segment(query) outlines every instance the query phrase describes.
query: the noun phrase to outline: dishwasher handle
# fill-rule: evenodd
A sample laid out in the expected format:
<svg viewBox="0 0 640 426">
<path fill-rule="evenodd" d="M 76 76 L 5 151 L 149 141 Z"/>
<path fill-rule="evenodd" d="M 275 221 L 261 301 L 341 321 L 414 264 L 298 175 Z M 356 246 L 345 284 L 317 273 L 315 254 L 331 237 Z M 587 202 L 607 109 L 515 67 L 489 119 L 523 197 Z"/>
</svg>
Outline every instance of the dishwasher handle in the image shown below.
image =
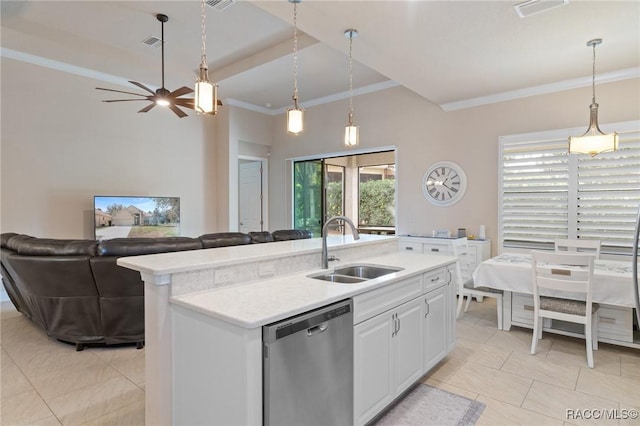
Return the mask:
<svg viewBox="0 0 640 426">
<path fill-rule="evenodd" d="M 313 327 L 311 327 L 306 330 L 307 334 L 307 336 L 311 337 L 311 336 L 325 332 L 328 328 L 328 322 L 325 322 L 321 324 Z"/>
</svg>

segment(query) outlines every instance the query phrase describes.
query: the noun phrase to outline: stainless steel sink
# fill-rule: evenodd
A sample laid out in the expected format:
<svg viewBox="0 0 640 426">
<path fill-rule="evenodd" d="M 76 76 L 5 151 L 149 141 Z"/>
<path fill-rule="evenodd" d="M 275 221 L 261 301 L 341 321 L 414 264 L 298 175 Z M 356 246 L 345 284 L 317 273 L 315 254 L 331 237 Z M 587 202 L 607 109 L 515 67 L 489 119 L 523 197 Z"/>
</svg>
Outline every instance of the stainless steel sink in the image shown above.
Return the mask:
<svg viewBox="0 0 640 426">
<path fill-rule="evenodd" d="M 321 280 L 344 284 L 351 284 L 360 283 L 367 280 L 376 278 L 393 273 L 397 272 L 403 269 L 398 267 L 381 266 L 377 265 L 351 265 L 337 268 L 332 272 L 324 272 L 311 275 L 307 277 Z"/>
<path fill-rule="evenodd" d="M 386 266 L 364 265 L 351 265 L 349 266 L 342 267 L 334 269 L 334 273 L 337 274 L 367 279 L 373 279 L 402 270 L 404 268 Z"/>
<path fill-rule="evenodd" d="M 311 275 L 308 277 L 312 278 L 327 281 L 338 283 L 347 284 L 353 284 L 362 282 L 367 280 L 362 278 L 344 275 L 333 273 L 322 273 L 320 274 Z"/>
</svg>

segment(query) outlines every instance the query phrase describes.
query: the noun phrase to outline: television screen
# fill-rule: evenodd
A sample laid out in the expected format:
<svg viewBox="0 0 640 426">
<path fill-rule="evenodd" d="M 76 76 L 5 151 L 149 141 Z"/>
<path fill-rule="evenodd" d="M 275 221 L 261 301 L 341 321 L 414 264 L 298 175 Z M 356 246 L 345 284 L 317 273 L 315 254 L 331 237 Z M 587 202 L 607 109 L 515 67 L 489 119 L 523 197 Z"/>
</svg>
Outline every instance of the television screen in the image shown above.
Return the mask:
<svg viewBox="0 0 640 426">
<path fill-rule="evenodd" d="M 145 197 L 123 196 L 94 196 L 95 227 L 95 238 L 99 240 L 117 238 L 126 238 L 180 236 L 180 197 Z"/>
</svg>

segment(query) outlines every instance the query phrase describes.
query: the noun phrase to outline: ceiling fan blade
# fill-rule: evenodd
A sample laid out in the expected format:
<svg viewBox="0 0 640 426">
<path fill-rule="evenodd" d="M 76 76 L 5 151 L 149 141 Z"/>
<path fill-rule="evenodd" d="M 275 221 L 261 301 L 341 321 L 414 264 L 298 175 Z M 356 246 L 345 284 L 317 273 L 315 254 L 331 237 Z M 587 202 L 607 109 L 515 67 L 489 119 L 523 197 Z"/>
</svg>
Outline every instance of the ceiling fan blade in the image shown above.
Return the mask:
<svg viewBox="0 0 640 426">
<path fill-rule="evenodd" d="M 174 101 L 175 105 L 193 109 L 194 107 L 194 99 L 188 98 L 184 98 L 180 99 L 175 99 Z"/>
<path fill-rule="evenodd" d="M 145 113 L 152 109 L 152 108 L 156 106 L 156 104 L 157 103 L 153 102 L 148 105 L 149 106 L 142 108 L 144 109 L 139 110 L 138 113 Z"/>
<path fill-rule="evenodd" d="M 181 118 L 187 116 L 187 114 L 185 113 L 176 106 L 174 105 L 169 105 L 169 108 L 177 115 Z"/>
<path fill-rule="evenodd" d="M 157 93 L 155 92 L 149 88 L 142 84 L 134 81 L 129 81 L 130 83 L 135 85 L 143 89 L 144 90 L 148 91 L 150 93 L 155 95 Z"/>
<path fill-rule="evenodd" d="M 149 99 L 144 98 L 146 99 L 127 99 L 109 100 L 102 100 L 102 102 L 108 102 L 106 103 L 114 102 L 118 102 L 135 101 L 145 101 Z"/>
<path fill-rule="evenodd" d="M 136 93 L 124 91 L 117 90 L 104 88 L 96 87 L 97 90 L 101 90 L 105 91 L 121 93 L 133 95 L 138 96 L 147 97 L 147 95 Z"/>
<path fill-rule="evenodd" d="M 171 96 L 176 98 L 183 95 L 191 93 L 193 93 L 194 90 L 189 87 L 184 86 L 170 93 Z"/>
</svg>

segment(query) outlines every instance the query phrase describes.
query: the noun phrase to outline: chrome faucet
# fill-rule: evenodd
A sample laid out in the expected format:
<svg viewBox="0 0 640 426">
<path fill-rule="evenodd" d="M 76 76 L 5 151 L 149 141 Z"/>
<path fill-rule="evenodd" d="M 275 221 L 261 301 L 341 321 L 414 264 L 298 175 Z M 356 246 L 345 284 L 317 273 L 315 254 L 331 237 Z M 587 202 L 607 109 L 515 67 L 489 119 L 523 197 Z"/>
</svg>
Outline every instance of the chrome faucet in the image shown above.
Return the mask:
<svg viewBox="0 0 640 426">
<path fill-rule="evenodd" d="M 322 230 L 322 261 L 323 269 L 328 269 L 328 256 L 327 241 L 328 225 L 332 222 L 339 220 L 342 220 L 350 226 L 352 231 L 353 239 L 357 241 L 360 237 L 356 227 L 353 223 L 348 217 L 344 216 L 334 216 L 327 220 L 324 224 Z"/>
</svg>

